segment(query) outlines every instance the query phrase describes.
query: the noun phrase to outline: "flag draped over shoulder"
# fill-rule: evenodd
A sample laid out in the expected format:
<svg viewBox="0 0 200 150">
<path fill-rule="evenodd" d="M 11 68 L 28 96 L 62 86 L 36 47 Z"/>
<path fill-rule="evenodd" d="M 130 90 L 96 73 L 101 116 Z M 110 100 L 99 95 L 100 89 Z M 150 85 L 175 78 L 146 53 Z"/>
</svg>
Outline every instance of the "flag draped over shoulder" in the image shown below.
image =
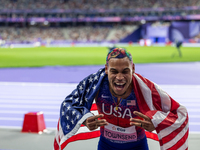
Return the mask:
<svg viewBox="0 0 200 150">
<path fill-rule="evenodd" d="M 104 68 L 99 70 L 99 71 L 95 73 L 90 75 L 84 79 L 78 84 L 76 89 L 72 91 L 72 93 L 66 97 L 64 101 L 62 102 L 60 110 L 60 118 L 58 122 L 57 130 L 56 135 L 54 142 L 54 150 L 62 150 L 69 142 L 77 140 L 86 139 L 97 137 L 100 135 L 100 134 L 98 130 L 91 132 L 88 134 L 89 130 L 85 126 L 81 126 L 84 121 L 89 117 L 92 116 L 97 113 L 95 106 L 93 103 L 94 97 L 95 99 L 96 94 L 100 87 L 101 82 L 105 76 L 105 70 Z"/>
<path fill-rule="evenodd" d="M 188 124 L 188 116 L 186 108 L 178 103 L 174 100 L 156 84 L 152 82 L 138 74 L 135 73 L 133 76 L 133 88 L 136 95 L 139 107 L 141 112 L 151 118 L 157 133 L 157 135 L 150 132 L 146 132 L 147 137 L 155 140 L 159 140 L 160 145 L 162 150 L 183 150 L 188 149 L 188 142 L 187 140 L 189 131 Z M 96 106 L 93 101 L 99 88 L 102 81 L 106 75 L 105 73 L 105 69 L 101 69 L 96 73 L 92 74 L 87 77 L 78 84 L 76 89 L 69 95 L 65 99 L 61 105 L 60 114 L 60 118 L 58 122 L 57 130 L 56 135 L 54 142 L 54 150 L 63 150 L 68 143 L 73 141 L 87 139 L 95 138 L 100 136 L 99 128 L 93 131 L 89 131 L 89 129 L 81 124 L 89 117 L 98 114 Z"/>
<path fill-rule="evenodd" d="M 188 149 L 188 136 L 189 132 L 188 115 L 186 108 L 178 103 L 174 100 L 156 84 L 152 82 L 138 74 L 134 74 L 133 81 L 134 90 L 138 101 L 138 105 L 141 112 L 151 118 L 151 120 L 153 123 L 156 130 L 161 148 L 161 150 L 184 150 Z"/>
</svg>

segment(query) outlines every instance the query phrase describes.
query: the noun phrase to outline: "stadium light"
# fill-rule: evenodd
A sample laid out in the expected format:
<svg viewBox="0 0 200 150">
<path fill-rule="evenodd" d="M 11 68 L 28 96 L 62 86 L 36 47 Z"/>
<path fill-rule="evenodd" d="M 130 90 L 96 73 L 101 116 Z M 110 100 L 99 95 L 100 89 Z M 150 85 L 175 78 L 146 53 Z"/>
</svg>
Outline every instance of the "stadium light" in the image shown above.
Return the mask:
<svg viewBox="0 0 200 150">
<path fill-rule="evenodd" d="M 50 23 L 48 21 L 44 21 L 43 23 L 44 25 L 48 25 Z"/>
<path fill-rule="evenodd" d="M 30 24 L 31 25 L 35 25 L 37 23 L 35 21 L 31 21 Z"/>
<path fill-rule="evenodd" d="M 142 19 L 141 22 L 141 24 L 145 24 L 146 22 L 146 20 Z"/>
</svg>

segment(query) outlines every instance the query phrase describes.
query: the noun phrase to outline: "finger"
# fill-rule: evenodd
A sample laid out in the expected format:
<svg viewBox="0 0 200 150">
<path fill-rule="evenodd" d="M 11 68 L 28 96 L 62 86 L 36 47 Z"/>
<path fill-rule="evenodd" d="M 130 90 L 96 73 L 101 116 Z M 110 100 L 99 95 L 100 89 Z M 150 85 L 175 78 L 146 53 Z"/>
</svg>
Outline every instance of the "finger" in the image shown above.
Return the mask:
<svg viewBox="0 0 200 150">
<path fill-rule="evenodd" d="M 141 119 L 131 118 L 130 121 L 138 123 L 141 123 L 143 121 Z"/>
<path fill-rule="evenodd" d="M 151 119 L 147 116 L 137 111 L 134 111 L 133 113 L 138 116 L 146 120 L 150 120 Z"/>
<path fill-rule="evenodd" d="M 98 119 L 99 118 L 101 118 L 105 115 L 101 114 L 98 114 L 100 115 L 96 115 L 88 118 L 87 121 L 90 122 L 91 122 Z"/>
<path fill-rule="evenodd" d="M 108 125 L 108 123 L 105 119 L 101 119 L 97 121 L 97 126 L 103 126 Z"/>
<path fill-rule="evenodd" d="M 108 125 L 108 122 L 104 119 L 97 120 L 97 119 L 91 122 L 88 122 L 88 126 L 91 127 L 93 127 L 96 126 L 94 127 L 99 126 L 97 127 L 102 126 Z"/>
<path fill-rule="evenodd" d="M 138 123 L 149 124 L 150 126 L 151 122 L 144 120 L 133 118 L 131 118 L 130 121 L 133 122 L 134 122 Z"/>
<path fill-rule="evenodd" d="M 135 122 L 130 122 L 130 125 L 135 126 L 141 127 L 141 123 Z"/>
<path fill-rule="evenodd" d="M 94 126 L 88 126 L 88 129 L 91 131 L 97 129 L 99 127 L 96 125 L 92 125 Z"/>
</svg>

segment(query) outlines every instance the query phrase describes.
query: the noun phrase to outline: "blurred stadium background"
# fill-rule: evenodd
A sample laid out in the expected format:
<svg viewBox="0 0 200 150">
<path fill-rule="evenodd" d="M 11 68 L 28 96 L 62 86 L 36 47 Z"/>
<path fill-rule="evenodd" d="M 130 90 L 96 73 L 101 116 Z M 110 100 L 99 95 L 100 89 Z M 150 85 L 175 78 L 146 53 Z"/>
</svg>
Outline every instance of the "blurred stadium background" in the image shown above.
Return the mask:
<svg viewBox="0 0 200 150">
<path fill-rule="evenodd" d="M 66 94 L 75 86 L 77 82 L 74 77 L 77 73 L 77 68 L 72 68 L 75 66 L 84 66 L 80 69 L 83 73 L 78 78 L 82 79 L 88 71 L 95 71 L 91 65 L 100 65 L 95 67 L 101 67 L 105 62 L 105 58 L 108 48 L 114 46 L 119 46 L 126 47 L 133 55 L 134 63 L 146 63 L 145 68 L 141 69 L 139 65 L 137 69 L 144 75 L 148 72 L 149 77 L 159 78 L 159 73 L 163 73 L 162 77 L 168 78 L 171 82 L 166 86 L 167 81 L 163 78 L 161 84 L 165 88 L 176 98 L 186 105 L 191 114 L 191 126 L 192 128 L 189 141 L 190 146 L 190 150 L 198 149 L 200 136 L 199 133 L 200 120 L 199 111 L 199 97 L 198 92 L 200 88 L 199 72 L 200 50 L 200 0 L 190 0 L 186 1 L 180 0 L 0 0 L 0 116 L 0 150 L 47 150 L 52 149 L 52 146 L 57 120 L 59 116 L 59 106 Z M 23 120 L 23 115 L 29 111 L 43 111 L 48 131 L 41 135 L 25 133 L 20 132 Z M 90 150 L 95 149 L 98 139 L 94 139 L 91 143 L 83 142 L 79 142 L 73 145 L 69 145 L 69 149 L 78 150 L 80 145 Z M 148 66 L 160 62 L 194 62 L 192 63 L 185 63 L 176 65 L 172 63 L 173 67 L 167 65 L 154 67 L 155 72 L 162 68 L 167 69 L 163 72 L 159 70 L 156 76 Z M 181 50 L 183 54 L 182 58 L 176 57 L 172 58 L 171 56 L 175 51 L 175 42 L 178 40 L 183 41 L 183 46 Z M 158 143 L 150 141 L 151 150 L 158 150 Z M 167 73 L 172 73 L 178 70 L 180 71 L 177 77 L 173 77 Z M 193 77 L 191 82 L 184 79 L 188 76 Z M 72 73 L 73 79 L 66 75 L 68 73 Z M 48 72 L 49 66 L 55 66 L 49 69 L 53 72 Z M 173 85 L 172 81 L 175 84 L 188 84 L 186 85 Z M 28 68 L 30 67 L 41 67 L 39 68 Z M 34 81 L 30 81 L 32 76 Z M 91 147 L 87 148 L 89 143 Z M 54 83 L 49 83 L 53 80 Z"/>
<path fill-rule="evenodd" d="M 110 43 L 138 43 L 141 39 L 150 40 L 150 43 L 162 45 L 169 44 L 175 41 L 176 38 L 183 40 L 184 44 L 200 42 L 200 2 L 197 0 L 190 0 L 186 1 L 180 0 L 170 0 L 166 1 L 162 0 L 106 0 L 32 0 L 0 0 L 1 5 L 0 8 L 0 42 L 2 47 L 15 47 L 22 46 L 26 47 L 39 46 L 70 46 L 74 44 L 82 45 L 85 44 L 89 45 L 97 43 L 101 43 L 103 45 Z"/>
</svg>

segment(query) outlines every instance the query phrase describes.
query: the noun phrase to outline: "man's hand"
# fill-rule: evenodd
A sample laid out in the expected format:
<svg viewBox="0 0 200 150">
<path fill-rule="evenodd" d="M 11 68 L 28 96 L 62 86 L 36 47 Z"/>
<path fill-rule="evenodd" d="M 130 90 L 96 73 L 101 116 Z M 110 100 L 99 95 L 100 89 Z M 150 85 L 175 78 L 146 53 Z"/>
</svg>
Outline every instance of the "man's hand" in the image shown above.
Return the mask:
<svg viewBox="0 0 200 150">
<path fill-rule="evenodd" d="M 134 111 L 133 114 L 134 114 L 142 118 L 143 118 L 143 120 L 139 119 L 131 118 L 130 121 L 130 125 L 132 125 L 144 128 L 146 130 L 151 132 L 151 131 L 155 130 L 155 128 L 150 118 L 147 116 L 137 111 Z"/>
<path fill-rule="evenodd" d="M 98 127 L 108 125 L 108 122 L 104 119 L 98 119 L 101 118 L 105 115 L 101 114 L 98 114 L 100 115 L 97 115 L 87 118 L 83 124 L 86 126 L 87 126 L 87 128 L 91 131 L 97 129 Z"/>
</svg>

